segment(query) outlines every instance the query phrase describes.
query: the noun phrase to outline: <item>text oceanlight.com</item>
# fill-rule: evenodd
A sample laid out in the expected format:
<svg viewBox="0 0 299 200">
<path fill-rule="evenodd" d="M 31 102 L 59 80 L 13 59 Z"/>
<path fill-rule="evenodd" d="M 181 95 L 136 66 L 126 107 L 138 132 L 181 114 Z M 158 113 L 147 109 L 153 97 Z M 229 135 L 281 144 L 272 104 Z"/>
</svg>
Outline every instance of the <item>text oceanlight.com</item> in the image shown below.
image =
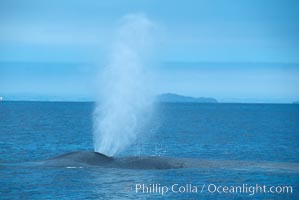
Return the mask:
<svg viewBox="0 0 299 200">
<path fill-rule="evenodd" d="M 138 183 L 133 186 L 132 189 L 135 193 L 152 194 L 157 194 L 164 195 L 168 193 L 175 193 L 179 194 L 188 193 L 203 193 L 234 194 L 247 194 L 251 196 L 259 193 L 266 194 L 293 194 L 293 187 L 286 185 L 271 185 L 273 186 L 256 184 L 254 185 L 245 184 L 235 185 L 223 185 L 210 183 L 210 184 L 195 185 L 193 184 L 179 184 L 175 183 L 171 185 L 154 184 L 146 184 Z"/>
</svg>

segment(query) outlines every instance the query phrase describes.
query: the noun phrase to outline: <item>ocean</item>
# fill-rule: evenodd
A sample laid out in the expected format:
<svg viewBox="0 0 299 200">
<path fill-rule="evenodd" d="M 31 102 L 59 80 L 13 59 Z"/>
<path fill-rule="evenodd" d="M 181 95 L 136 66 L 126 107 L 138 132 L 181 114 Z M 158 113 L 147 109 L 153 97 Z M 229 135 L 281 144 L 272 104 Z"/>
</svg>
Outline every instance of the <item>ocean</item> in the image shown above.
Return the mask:
<svg viewBox="0 0 299 200">
<path fill-rule="evenodd" d="M 92 118 L 95 104 L 90 102 L 17 102 L 2 101 L 0 105 L 0 199 L 28 199 L 32 200 L 51 199 L 183 199 L 299 199 L 299 175 L 298 168 L 291 170 L 272 167 L 261 168 L 241 167 L 223 168 L 222 163 L 232 162 L 237 163 L 273 163 L 290 166 L 299 164 L 299 104 L 231 104 L 169 103 L 157 103 L 152 121 L 140 135 L 138 140 L 129 148 L 117 156 L 124 157 L 132 155 L 139 156 L 173 157 L 178 158 L 191 158 L 216 161 L 220 165 L 212 168 L 192 168 L 159 170 L 103 168 L 97 167 L 35 167 L 23 165 L 25 163 L 43 160 L 66 153 L 80 150 L 93 151 L 92 133 L 93 129 L 93 122 Z M 265 193 L 261 188 L 265 187 Z"/>
</svg>

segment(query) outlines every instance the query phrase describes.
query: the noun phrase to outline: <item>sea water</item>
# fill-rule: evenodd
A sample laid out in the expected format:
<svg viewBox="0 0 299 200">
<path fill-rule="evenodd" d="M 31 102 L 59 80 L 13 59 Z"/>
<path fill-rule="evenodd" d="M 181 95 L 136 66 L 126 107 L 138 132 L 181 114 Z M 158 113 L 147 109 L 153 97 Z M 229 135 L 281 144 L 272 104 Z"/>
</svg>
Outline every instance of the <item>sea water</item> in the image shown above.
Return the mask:
<svg viewBox="0 0 299 200">
<path fill-rule="evenodd" d="M 95 104 L 90 102 L 0 102 L 0 199 L 134 199 L 138 198 L 147 199 L 167 198 L 172 199 L 243 199 L 247 198 L 256 199 L 299 199 L 299 174 L 291 171 L 270 169 L 253 170 L 249 168 L 233 169 L 221 169 L 221 161 L 218 168 L 213 168 L 158 170 L 138 170 L 66 167 L 66 168 L 30 167 L 15 164 L 42 160 L 68 152 L 80 150 L 93 151 L 92 132 L 92 117 Z M 299 104 L 219 104 L 173 103 L 157 103 L 157 111 L 153 117 L 152 124 L 155 128 L 150 130 L 146 137 L 142 137 L 119 156 L 138 155 L 146 155 L 205 159 L 214 160 L 266 161 L 289 163 L 299 163 Z M 249 193 L 228 193 L 208 192 L 207 187 L 212 189 L 213 185 L 220 186 L 237 186 L 246 187 L 259 185 L 276 186 L 293 186 L 293 194 Z M 156 192 L 163 187 L 170 188 L 167 193 Z M 170 191 L 173 184 L 177 190 L 181 187 L 183 192 L 176 192 Z M 198 192 L 192 192 L 193 186 L 198 187 Z M 144 190 L 135 190 L 144 185 Z"/>
</svg>

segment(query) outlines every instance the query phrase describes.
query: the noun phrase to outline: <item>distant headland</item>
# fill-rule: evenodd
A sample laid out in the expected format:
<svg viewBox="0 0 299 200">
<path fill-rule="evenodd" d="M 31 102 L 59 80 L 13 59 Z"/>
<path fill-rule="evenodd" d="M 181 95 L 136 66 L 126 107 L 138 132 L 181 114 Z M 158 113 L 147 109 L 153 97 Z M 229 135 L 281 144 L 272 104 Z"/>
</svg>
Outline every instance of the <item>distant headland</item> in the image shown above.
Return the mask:
<svg viewBox="0 0 299 200">
<path fill-rule="evenodd" d="M 215 98 L 205 97 L 200 97 L 198 98 L 194 97 L 186 96 L 170 93 L 165 93 L 157 96 L 157 101 L 160 102 L 168 102 L 177 103 L 181 102 L 200 103 L 218 103 L 218 102 Z"/>
</svg>

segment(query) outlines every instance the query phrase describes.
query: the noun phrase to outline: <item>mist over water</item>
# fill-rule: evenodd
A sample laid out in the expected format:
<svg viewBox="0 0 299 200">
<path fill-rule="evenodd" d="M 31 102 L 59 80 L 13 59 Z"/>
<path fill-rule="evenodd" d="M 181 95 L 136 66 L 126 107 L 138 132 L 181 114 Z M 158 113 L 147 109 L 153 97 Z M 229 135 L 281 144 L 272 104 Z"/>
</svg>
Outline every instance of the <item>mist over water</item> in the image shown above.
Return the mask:
<svg viewBox="0 0 299 200">
<path fill-rule="evenodd" d="M 136 141 L 138 135 L 145 132 L 144 128 L 150 117 L 153 106 L 153 97 L 150 91 L 151 80 L 148 76 L 149 51 L 152 47 L 152 32 L 153 24 L 145 15 L 139 14 L 125 16 L 121 19 L 119 27 L 116 32 L 115 37 L 111 43 L 111 52 L 108 63 L 105 67 L 100 69 L 99 92 L 99 98 L 94 113 L 94 147 L 95 151 L 111 156 L 117 154 Z"/>
</svg>

